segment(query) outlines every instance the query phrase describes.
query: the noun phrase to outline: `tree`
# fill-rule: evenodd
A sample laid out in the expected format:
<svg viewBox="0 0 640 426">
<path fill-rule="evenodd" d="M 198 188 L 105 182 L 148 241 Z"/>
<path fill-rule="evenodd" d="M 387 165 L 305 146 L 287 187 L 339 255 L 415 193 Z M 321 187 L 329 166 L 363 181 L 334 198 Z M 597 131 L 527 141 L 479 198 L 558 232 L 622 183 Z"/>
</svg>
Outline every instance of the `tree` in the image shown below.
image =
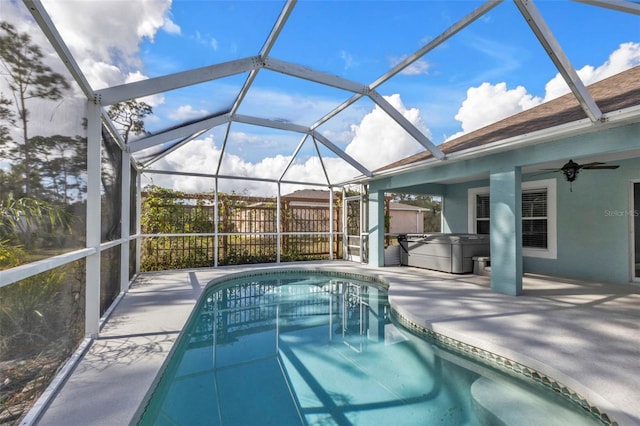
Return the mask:
<svg viewBox="0 0 640 426">
<path fill-rule="evenodd" d="M 108 111 L 109 116 L 118 129 L 126 145 L 129 141 L 129 134 L 137 135 L 145 133 L 144 118 L 152 113 L 152 107 L 144 102 L 133 100 L 129 100 L 122 103 L 117 103 L 111 106 Z"/>
<path fill-rule="evenodd" d="M 37 156 L 37 160 L 41 170 L 41 180 L 46 180 L 47 198 L 67 205 L 72 199 L 77 199 L 83 188 L 85 181 L 83 174 L 86 169 L 86 138 L 79 136 L 74 137 L 59 135 L 54 135 L 49 137 L 37 136 L 31 138 Z"/>
<path fill-rule="evenodd" d="M 13 140 L 10 133 L 10 125 L 12 128 L 15 124 L 15 115 L 11 108 L 12 101 L 4 97 L 5 96 L 0 92 L 0 147 L 1 147 L 12 142 Z"/>
<path fill-rule="evenodd" d="M 32 195 L 32 187 L 33 179 L 38 179 L 37 172 L 35 176 L 30 174 L 33 170 L 32 148 L 28 130 L 29 114 L 27 102 L 32 99 L 60 100 L 63 93 L 71 87 L 63 75 L 55 72 L 43 62 L 44 56 L 39 46 L 33 44 L 29 33 L 18 33 L 13 25 L 3 21 L 0 25 L 0 72 L 6 79 L 13 96 L 14 106 L 17 116 L 22 128 L 22 142 L 15 144 L 7 144 L 8 140 L 4 138 L 0 139 L 2 154 L 13 160 L 22 164 L 22 171 L 24 178 L 24 193 L 27 197 Z"/>
<path fill-rule="evenodd" d="M 102 224 L 106 233 L 105 240 L 113 240 L 121 235 L 120 222 L 121 201 L 122 163 L 121 150 L 113 137 L 103 127 L 102 136 L 104 157 L 102 179 L 106 202 L 103 206 L 103 219 L 106 223 Z M 145 132 L 144 117 L 152 113 L 152 107 L 146 103 L 134 100 L 130 100 L 125 102 L 112 105 L 108 110 L 108 114 L 118 130 L 125 144 L 128 144 L 130 135 L 137 135 Z"/>
</svg>

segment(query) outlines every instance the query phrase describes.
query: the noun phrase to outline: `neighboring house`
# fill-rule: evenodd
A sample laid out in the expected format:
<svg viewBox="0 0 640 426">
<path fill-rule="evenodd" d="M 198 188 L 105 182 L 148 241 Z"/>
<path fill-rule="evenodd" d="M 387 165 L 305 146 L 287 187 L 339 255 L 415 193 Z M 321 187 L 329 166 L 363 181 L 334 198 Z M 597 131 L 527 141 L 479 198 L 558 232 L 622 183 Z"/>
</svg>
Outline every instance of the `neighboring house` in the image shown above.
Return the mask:
<svg viewBox="0 0 640 426">
<path fill-rule="evenodd" d="M 407 233 L 424 233 L 424 214 L 428 209 L 421 207 L 395 202 L 387 198 L 389 214 L 389 228 L 388 233 L 392 234 Z M 293 207 L 314 207 L 324 209 L 328 212 L 329 196 L 329 191 L 325 190 L 306 189 L 304 190 L 298 190 L 281 197 L 282 201 Z M 334 203 L 342 195 L 338 192 L 334 192 Z M 337 209 L 335 214 L 341 216 L 340 212 Z M 322 218 L 328 220 L 328 216 Z"/>
<path fill-rule="evenodd" d="M 384 194 L 391 192 L 408 192 L 440 195 L 443 200 L 443 233 L 489 233 L 491 240 L 491 286 L 494 291 L 516 295 L 522 293 L 522 274 L 526 272 L 618 283 L 640 282 L 640 66 L 588 86 L 587 95 L 592 97 L 596 108 L 571 93 L 437 146 L 446 156 L 444 162 L 425 151 L 378 170 L 369 182 L 370 265 L 384 266 L 382 227 Z M 581 165 L 596 163 L 597 169 L 583 168 L 561 172 L 563 165 L 573 165 L 569 160 Z"/>
<path fill-rule="evenodd" d="M 303 190 L 297 190 L 289 194 L 281 196 L 281 200 L 295 206 L 324 207 L 328 207 L 330 200 L 330 192 L 327 190 L 305 189 Z M 334 191 L 333 199 L 334 203 L 341 196 L 341 192 Z"/>
<path fill-rule="evenodd" d="M 416 206 L 390 201 L 389 204 L 389 233 L 393 234 L 410 233 L 424 233 L 424 212 L 428 210 L 428 209 Z"/>
<path fill-rule="evenodd" d="M 290 212 L 290 217 L 284 219 L 284 230 L 288 232 L 329 232 L 330 214 L 329 206 L 330 204 L 330 192 L 326 190 L 304 189 L 306 190 L 298 190 L 286 195 L 281 196 L 281 201 L 286 210 Z M 339 233 L 342 228 L 341 221 L 342 217 L 340 208 L 334 207 L 333 216 L 333 220 L 334 224 L 333 231 Z M 334 206 L 341 193 L 334 191 L 333 198 Z"/>
<path fill-rule="evenodd" d="M 230 218 L 230 222 L 234 228 L 230 232 L 251 233 L 273 233 L 277 232 L 277 211 L 274 203 L 262 202 L 256 202 L 251 204 L 243 206 L 234 210 Z"/>
</svg>

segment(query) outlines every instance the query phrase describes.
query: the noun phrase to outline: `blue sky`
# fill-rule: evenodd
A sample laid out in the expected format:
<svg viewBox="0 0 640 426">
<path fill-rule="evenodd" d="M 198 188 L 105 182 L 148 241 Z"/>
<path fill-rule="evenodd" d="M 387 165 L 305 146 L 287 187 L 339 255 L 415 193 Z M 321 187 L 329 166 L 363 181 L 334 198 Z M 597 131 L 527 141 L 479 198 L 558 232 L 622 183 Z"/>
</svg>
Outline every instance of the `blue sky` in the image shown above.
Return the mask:
<svg viewBox="0 0 640 426">
<path fill-rule="evenodd" d="M 46 8 L 94 89 L 258 55 L 285 2 L 280 1 L 126 0 L 43 0 Z M 458 34 L 376 89 L 436 144 L 534 106 L 567 91 L 566 85 L 513 2 L 504 1 Z M 358 82 L 369 84 L 483 3 L 478 1 L 348 1 L 300 0 L 295 7 L 269 56 Z M 640 64 L 640 16 L 571 1 L 539 0 L 534 3 L 586 85 Z M 321 133 L 371 170 L 424 149 L 393 122 L 366 97 L 319 128 Z M 347 99 L 352 94 L 262 69 L 238 113 L 309 125 Z M 233 125 L 223 164 L 223 171 L 270 178 L 279 177 L 301 139 L 301 135 L 244 125 Z M 152 132 L 229 108 L 247 75 L 240 75 L 143 99 L 153 105 L 154 115 L 145 123 Z M 197 172 L 211 172 L 220 155 L 225 129 L 222 125 L 155 164 L 154 168 L 183 169 L 187 164 Z M 287 178 L 323 181 L 314 145 L 306 142 Z M 3 14 L 28 16 L 22 4 L 2 0 Z M 339 174 L 345 168 L 331 162 L 336 156 L 320 146 L 327 167 Z M 188 184 L 183 190 L 197 189 L 198 181 Z"/>
<path fill-rule="evenodd" d="M 458 1 L 300 1 L 271 53 L 274 57 L 368 84 L 387 71 L 396 61 L 413 52 L 478 6 L 482 2 Z M 461 130 L 460 123 L 454 118 L 469 89 L 485 82 L 492 84 L 505 83 L 510 90 L 521 84 L 531 96 L 544 97 L 546 84 L 558 73 L 513 3 L 505 1 L 442 46 L 427 54 L 422 60 L 423 68 L 419 74 L 398 76 L 378 89 L 384 95 L 400 93 L 405 106 L 420 108 L 436 143 Z M 257 54 L 280 11 L 282 2 L 268 1 L 206 2 L 202 1 L 174 1 L 169 12 L 172 21 L 180 27 L 180 35 L 159 31 L 153 42 L 147 40 L 140 47 L 146 75 L 153 76 L 240 58 Z M 576 69 L 586 66 L 601 66 L 623 42 L 640 42 L 639 18 L 630 14 L 567 1 L 538 1 L 537 6 Z M 350 96 L 346 93 L 300 80 L 264 72 L 260 76 L 261 87 L 293 96 L 299 94 L 338 103 Z M 302 119 L 294 109 L 292 117 Z"/>
</svg>

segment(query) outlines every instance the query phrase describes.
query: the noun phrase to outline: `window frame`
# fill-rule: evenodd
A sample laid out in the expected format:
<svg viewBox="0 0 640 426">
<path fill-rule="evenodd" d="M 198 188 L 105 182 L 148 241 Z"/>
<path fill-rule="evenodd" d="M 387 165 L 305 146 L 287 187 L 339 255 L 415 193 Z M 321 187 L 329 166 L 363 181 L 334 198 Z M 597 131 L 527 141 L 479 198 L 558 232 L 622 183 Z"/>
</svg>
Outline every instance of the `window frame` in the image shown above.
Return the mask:
<svg viewBox="0 0 640 426">
<path fill-rule="evenodd" d="M 557 202 L 556 179 L 542 179 L 544 180 L 526 181 L 521 183 L 521 191 L 538 190 L 546 190 L 547 194 L 547 248 L 522 247 L 522 256 L 551 259 L 557 259 Z M 476 202 L 477 195 L 490 195 L 490 186 L 468 188 L 468 229 L 470 233 L 477 233 Z M 522 213 L 520 219 L 522 221 Z"/>
</svg>

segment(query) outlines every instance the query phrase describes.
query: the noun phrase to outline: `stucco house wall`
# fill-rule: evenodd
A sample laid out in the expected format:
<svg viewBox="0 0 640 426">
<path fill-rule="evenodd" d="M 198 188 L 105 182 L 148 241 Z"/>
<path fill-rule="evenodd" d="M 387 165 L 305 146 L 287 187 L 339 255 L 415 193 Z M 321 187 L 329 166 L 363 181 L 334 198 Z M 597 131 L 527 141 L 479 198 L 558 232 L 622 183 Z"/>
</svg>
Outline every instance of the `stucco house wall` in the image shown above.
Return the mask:
<svg viewBox="0 0 640 426">
<path fill-rule="evenodd" d="M 417 193 L 423 187 L 424 193 L 441 195 L 443 199 L 443 232 L 473 232 L 478 224 L 491 234 L 491 288 L 495 291 L 512 295 L 523 294 L 522 274 L 528 272 L 618 283 L 640 282 L 640 270 L 633 267 L 639 254 L 634 235 L 640 234 L 635 217 L 640 214 L 640 201 L 632 205 L 632 189 L 640 180 L 640 65 L 588 86 L 602 116 L 598 119 L 587 117 L 585 103 L 580 104 L 574 94 L 568 94 L 441 144 L 439 148 L 446 157 L 445 162 L 426 150 L 379 169 L 369 183 L 369 201 L 370 263 L 379 265 L 382 257 L 381 215 L 384 192 Z M 578 178 L 571 186 L 558 171 L 549 174 L 548 168 L 558 169 L 571 159 L 578 163 L 605 162 L 620 165 L 616 170 L 580 170 Z M 544 234 L 541 221 L 523 223 L 521 193 L 538 190 L 530 205 L 541 211 L 544 192 L 549 203 L 546 224 L 550 230 Z M 470 207 L 478 195 L 485 195 L 482 220 L 471 220 L 476 211 Z M 533 249 L 524 244 L 525 239 L 531 243 L 538 242 L 541 248 Z"/>
<path fill-rule="evenodd" d="M 527 175 L 522 176 L 522 183 L 552 178 L 556 180 L 557 254 L 555 258 L 547 258 L 523 255 L 523 272 L 543 274 L 618 283 L 628 283 L 631 278 L 631 261 L 635 262 L 631 239 L 633 222 L 637 214 L 631 205 L 630 191 L 632 182 L 640 182 L 640 158 L 625 160 L 618 160 L 610 162 L 621 167 L 616 170 L 582 170 L 577 179 L 571 186 L 560 173 L 551 173 Z M 444 232 L 473 232 L 469 229 L 468 194 L 470 189 L 489 186 L 489 181 L 484 179 L 446 186 L 443 213 Z"/>
</svg>

